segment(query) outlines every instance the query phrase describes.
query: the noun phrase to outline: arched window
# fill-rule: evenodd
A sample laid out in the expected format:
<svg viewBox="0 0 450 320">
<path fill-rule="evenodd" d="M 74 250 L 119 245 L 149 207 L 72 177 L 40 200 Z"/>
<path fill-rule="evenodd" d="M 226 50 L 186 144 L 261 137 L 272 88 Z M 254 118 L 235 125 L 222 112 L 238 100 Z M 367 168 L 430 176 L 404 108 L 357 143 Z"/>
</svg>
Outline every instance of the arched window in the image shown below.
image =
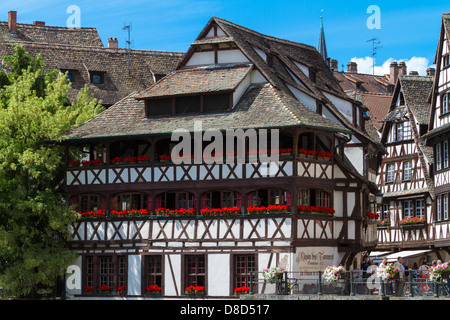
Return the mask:
<svg viewBox="0 0 450 320">
<path fill-rule="evenodd" d="M 149 209 L 149 205 L 151 201 L 150 195 L 142 193 L 120 193 L 112 196 L 111 201 L 111 210 L 122 211 L 122 210 L 143 209 Z"/>
<path fill-rule="evenodd" d="M 301 189 L 298 195 L 298 204 L 304 206 L 312 206 L 331 207 L 331 200 L 330 193 L 327 192 L 319 189 Z"/>
<path fill-rule="evenodd" d="M 96 194 L 82 194 L 75 196 L 71 197 L 70 202 L 71 204 L 75 204 L 76 206 L 75 210 L 81 212 L 104 210 L 106 206 L 106 199 L 104 196 Z"/>
<path fill-rule="evenodd" d="M 259 206 L 280 205 L 286 205 L 289 207 L 291 203 L 290 198 L 291 200 L 291 194 L 289 191 L 281 189 L 268 188 L 266 189 L 259 189 L 254 191 L 247 194 L 247 206 Z"/>
<path fill-rule="evenodd" d="M 240 193 L 233 191 L 209 191 L 202 194 L 202 208 L 220 208 L 241 207 L 241 197 Z"/>
<path fill-rule="evenodd" d="M 156 195 L 156 208 L 162 208 L 174 210 L 183 209 L 196 209 L 197 205 L 196 202 L 196 198 L 195 194 L 189 192 L 183 191 L 178 191 L 174 192 L 166 192 Z"/>
</svg>

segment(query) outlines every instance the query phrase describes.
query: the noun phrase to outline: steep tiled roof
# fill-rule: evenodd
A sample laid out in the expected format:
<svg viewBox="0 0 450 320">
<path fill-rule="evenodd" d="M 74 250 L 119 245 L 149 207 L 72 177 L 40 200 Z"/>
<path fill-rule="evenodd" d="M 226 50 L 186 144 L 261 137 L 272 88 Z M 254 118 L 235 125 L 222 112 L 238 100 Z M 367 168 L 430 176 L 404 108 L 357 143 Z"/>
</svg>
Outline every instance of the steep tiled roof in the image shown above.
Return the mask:
<svg viewBox="0 0 450 320">
<path fill-rule="evenodd" d="M 138 90 L 143 90 L 154 83 L 153 74 L 163 76 L 174 70 L 184 54 L 178 53 L 158 51 L 132 50 L 130 57 L 130 73 L 128 72 L 127 49 L 111 49 L 105 48 L 56 45 L 51 46 L 37 43 L 21 44 L 33 56 L 38 54 L 42 55 L 46 65 L 45 69 L 58 69 L 64 72 L 69 70 L 72 75 L 72 89 L 69 93 L 69 99 L 75 99 L 79 90 L 87 84 L 96 98 L 103 101 L 106 106 L 112 105 L 132 92 Z M 104 84 L 90 84 L 90 73 L 94 71 L 104 72 Z M 1 56 L 12 54 L 14 49 L 13 43 L 2 44 Z"/>
<path fill-rule="evenodd" d="M 11 42 L 20 42 L 45 43 L 50 45 L 57 44 L 76 46 L 104 47 L 96 28 L 72 28 L 51 26 L 47 26 L 17 23 L 17 31 L 15 35 L 12 35 L 8 28 L 8 22 L 0 22 L 0 34 L 4 41 Z"/>
<path fill-rule="evenodd" d="M 17 23 L 16 34 L 11 34 L 7 22 L 0 22 L 0 57 L 14 53 L 14 44 L 21 44 L 33 56 L 41 54 L 46 65 L 45 69 L 58 69 L 64 72 L 69 71 L 72 76 L 72 89 L 69 93 L 69 99 L 75 99 L 79 90 L 87 84 L 96 99 L 100 99 L 105 106 L 109 106 L 137 90 L 143 90 L 153 84 L 159 78 L 173 71 L 183 57 L 185 53 L 142 50 L 131 50 L 130 57 L 130 73 L 128 69 L 128 51 L 124 49 L 113 49 L 104 47 L 96 28 L 73 28 Z M 100 84 L 92 84 L 90 78 L 90 72 L 98 71 L 104 73 L 104 82 Z"/>
<path fill-rule="evenodd" d="M 70 130 L 64 134 L 67 140 L 90 139 L 119 136 L 132 136 L 162 134 L 169 134 L 182 128 L 193 132 L 194 122 L 201 121 L 203 130 L 212 129 L 222 130 L 231 129 L 272 128 L 300 126 L 330 131 L 349 133 L 346 129 L 320 116 L 296 100 L 279 92 L 270 84 L 251 86 L 232 111 L 206 114 L 186 114 L 182 116 L 170 116 L 146 118 L 144 101 L 136 99 L 138 92 L 133 93 L 128 96 L 86 123 Z"/>
<path fill-rule="evenodd" d="M 382 126 L 381 120 L 385 117 L 389 110 L 391 102 L 392 95 L 388 94 L 368 93 L 356 93 L 355 98 L 360 101 L 368 108 L 371 119 L 371 123 L 376 129 L 380 131 Z"/>
<path fill-rule="evenodd" d="M 428 102 L 428 96 L 432 88 L 433 82 L 433 77 L 418 76 L 406 75 L 400 75 L 399 78 L 401 84 L 404 97 L 406 105 L 410 108 L 415 117 L 420 124 L 428 124 L 429 119 L 431 110 L 431 106 Z"/>
<path fill-rule="evenodd" d="M 252 67 L 251 65 L 237 66 L 219 66 L 221 67 L 214 66 L 202 68 L 198 68 L 182 69 L 172 73 L 141 93 L 140 97 L 144 98 L 166 96 L 172 96 L 206 92 L 204 93 L 230 90 L 234 90 L 249 72 Z"/>
<path fill-rule="evenodd" d="M 336 71 L 333 73 L 344 92 L 350 93 L 354 92 L 377 93 L 387 94 L 392 93 L 395 84 L 390 81 L 387 76 L 383 75 L 375 75 L 375 76 L 367 74 L 346 72 L 340 72 Z"/>
</svg>

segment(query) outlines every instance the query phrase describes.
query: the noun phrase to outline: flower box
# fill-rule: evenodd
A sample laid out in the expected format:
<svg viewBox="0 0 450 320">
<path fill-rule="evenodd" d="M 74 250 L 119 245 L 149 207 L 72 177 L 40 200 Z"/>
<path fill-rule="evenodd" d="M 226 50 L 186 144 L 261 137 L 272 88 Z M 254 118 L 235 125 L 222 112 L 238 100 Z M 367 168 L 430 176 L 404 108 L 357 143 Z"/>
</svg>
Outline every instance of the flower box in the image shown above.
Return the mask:
<svg viewBox="0 0 450 320">
<path fill-rule="evenodd" d="M 191 286 L 186 287 L 184 292 L 186 296 L 187 295 L 193 297 L 198 297 L 205 296 L 205 287 L 201 286 L 195 286 L 191 285 Z"/>
<path fill-rule="evenodd" d="M 250 214 L 259 214 L 278 213 L 284 213 L 288 212 L 288 206 L 286 205 L 270 205 L 266 207 L 264 206 L 251 206 L 247 207 L 247 213 Z"/>
<path fill-rule="evenodd" d="M 345 279 L 346 272 L 345 268 L 341 265 L 337 266 L 332 265 L 334 266 L 329 266 L 324 269 L 323 270 L 323 276 L 326 281 L 332 284 L 336 284 L 339 280 Z"/>
<path fill-rule="evenodd" d="M 99 287 L 99 293 L 102 294 L 111 295 L 112 293 L 112 289 L 107 285 L 103 285 Z"/>
<path fill-rule="evenodd" d="M 432 282 L 439 283 L 443 283 L 444 279 L 448 279 L 450 274 L 450 264 L 446 263 L 439 263 L 439 264 L 431 266 L 430 269 L 430 279 Z"/>
<path fill-rule="evenodd" d="M 243 286 L 241 287 L 235 288 L 234 291 L 234 295 L 240 295 L 249 294 L 250 292 L 250 287 L 248 286 L 249 287 L 245 286 Z"/>
<path fill-rule="evenodd" d="M 385 266 L 377 269 L 377 273 L 380 278 L 386 283 L 391 283 L 400 278 L 400 271 L 393 263 L 389 263 Z"/>
<path fill-rule="evenodd" d="M 156 297 L 161 296 L 161 292 L 162 290 L 160 286 L 156 285 L 150 285 L 146 287 L 146 291 L 145 295 L 147 296 Z"/>
<path fill-rule="evenodd" d="M 333 217 L 335 213 L 335 211 L 333 208 L 317 206 L 304 206 L 300 205 L 299 207 L 298 205 L 298 213 L 304 215 L 318 216 Z"/>
<path fill-rule="evenodd" d="M 285 271 L 284 266 L 280 267 L 267 268 L 262 271 L 263 279 L 269 283 L 273 284 L 280 281 L 282 278 Z"/>
</svg>

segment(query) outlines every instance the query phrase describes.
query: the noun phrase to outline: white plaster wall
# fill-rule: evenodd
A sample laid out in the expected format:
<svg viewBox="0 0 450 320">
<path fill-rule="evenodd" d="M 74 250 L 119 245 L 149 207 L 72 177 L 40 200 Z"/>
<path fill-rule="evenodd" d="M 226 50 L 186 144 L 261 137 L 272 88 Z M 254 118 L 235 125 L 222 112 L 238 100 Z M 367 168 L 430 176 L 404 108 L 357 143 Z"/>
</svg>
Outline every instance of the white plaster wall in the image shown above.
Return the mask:
<svg viewBox="0 0 450 320">
<path fill-rule="evenodd" d="M 322 92 L 333 104 L 350 123 L 353 123 L 353 107 L 351 102 L 345 100 L 323 91 Z"/>
<path fill-rule="evenodd" d="M 207 282 L 208 286 L 207 291 L 209 296 L 228 296 L 230 293 L 230 254 L 208 254 L 208 278 Z"/>
<path fill-rule="evenodd" d="M 363 171 L 364 167 L 364 157 L 363 148 L 361 147 L 346 147 L 344 151 L 345 155 L 349 160 L 358 172 L 362 175 L 365 173 Z"/>
<path fill-rule="evenodd" d="M 299 90 L 288 84 L 287 85 L 288 87 L 297 99 L 301 102 L 306 106 L 315 112 L 316 112 L 317 107 L 316 100 L 312 97 L 303 93 Z"/>
<path fill-rule="evenodd" d="M 250 73 L 246 75 L 246 76 L 241 82 L 236 89 L 233 94 L 233 108 L 234 108 L 242 96 L 246 91 L 250 85 L 251 81 L 251 73 Z"/>
<path fill-rule="evenodd" d="M 245 55 L 239 50 L 219 50 L 218 53 L 218 62 L 219 64 L 232 63 L 248 63 L 249 61 Z"/>
<path fill-rule="evenodd" d="M 165 295 L 169 296 L 173 296 L 177 295 L 175 288 L 178 287 L 178 294 L 182 295 L 185 288 L 181 288 L 181 256 L 182 255 L 178 254 L 165 255 L 165 269 L 164 273 Z M 172 267 L 174 275 L 175 281 L 172 277 L 172 271 L 170 267 L 170 263 Z M 169 264 L 169 259 L 171 260 Z"/>
<path fill-rule="evenodd" d="M 187 63 L 186 65 L 188 66 L 203 65 L 209 65 L 214 64 L 214 52 L 212 51 L 208 51 L 206 52 L 200 52 L 194 53 Z"/>
<path fill-rule="evenodd" d="M 130 295 L 140 295 L 141 293 L 141 262 L 142 256 L 140 255 L 129 255 L 128 258 L 128 284 L 127 288 L 129 296 Z"/>
</svg>

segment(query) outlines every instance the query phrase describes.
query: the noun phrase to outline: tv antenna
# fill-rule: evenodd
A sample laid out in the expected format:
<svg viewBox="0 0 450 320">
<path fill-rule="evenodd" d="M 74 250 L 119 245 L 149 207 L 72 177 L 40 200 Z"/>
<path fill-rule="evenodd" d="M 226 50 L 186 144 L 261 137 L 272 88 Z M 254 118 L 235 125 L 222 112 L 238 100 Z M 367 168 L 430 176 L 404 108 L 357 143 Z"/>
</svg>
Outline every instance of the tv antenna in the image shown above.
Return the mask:
<svg viewBox="0 0 450 320">
<path fill-rule="evenodd" d="M 378 38 L 373 38 L 367 41 L 368 42 L 372 42 L 372 51 L 373 67 L 372 65 L 373 73 L 373 81 L 375 77 L 375 70 L 374 72 L 375 66 L 375 60 L 376 50 L 382 48 L 382 46 L 376 46 L 381 43 L 380 42 L 379 40 L 378 42 Z"/>
<path fill-rule="evenodd" d="M 131 63 L 131 42 L 132 44 L 131 37 L 131 29 L 132 27 L 130 22 L 129 24 L 125 25 L 122 29 L 122 30 L 126 30 L 128 34 L 128 37 L 126 41 L 128 48 L 127 47 L 128 55 L 127 61 L 128 63 L 128 72 L 130 75 Z"/>
</svg>

